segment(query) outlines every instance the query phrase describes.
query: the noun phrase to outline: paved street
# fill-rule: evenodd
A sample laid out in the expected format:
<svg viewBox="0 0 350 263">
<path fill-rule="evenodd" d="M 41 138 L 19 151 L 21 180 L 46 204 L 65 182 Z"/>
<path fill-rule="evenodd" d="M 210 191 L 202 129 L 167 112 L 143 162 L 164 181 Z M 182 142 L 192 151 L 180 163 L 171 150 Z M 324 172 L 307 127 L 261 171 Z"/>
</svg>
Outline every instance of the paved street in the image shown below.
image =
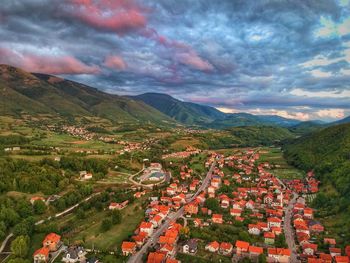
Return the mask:
<svg viewBox="0 0 350 263">
<path fill-rule="evenodd" d="M 129 258 L 128 262 L 131 263 L 138 263 L 142 262 L 142 258 L 145 253 L 147 252 L 148 248 L 154 246 L 154 244 L 156 244 L 159 237 L 163 232 L 167 229 L 171 222 L 175 221 L 179 218 L 183 216 L 184 212 L 184 207 L 183 205 L 180 209 L 173 214 L 166 218 L 164 222 L 152 235 L 139 251 L 137 251 L 134 255 Z M 192 197 L 185 201 L 188 203 L 194 200 L 202 191 L 208 187 L 212 174 L 216 164 L 216 162 L 214 162 L 210 168 L 200 187 L 199 187 L 197 191 Z"/>
<path fill-rule="evenodd" d="M 294 193 L 293 196 L 288 205 L 285 212 L 284 229 L 285 236 L 288 247 L 290 249 L 291 253 L 290 262 L 292 263 L 296 263 L 300 262 L 297 258 L 297 254 L 295 241 L 293 228 L 292 225 L 292 213 L 293 207 L 297 199 L 297 194 Z"/>
</svg>

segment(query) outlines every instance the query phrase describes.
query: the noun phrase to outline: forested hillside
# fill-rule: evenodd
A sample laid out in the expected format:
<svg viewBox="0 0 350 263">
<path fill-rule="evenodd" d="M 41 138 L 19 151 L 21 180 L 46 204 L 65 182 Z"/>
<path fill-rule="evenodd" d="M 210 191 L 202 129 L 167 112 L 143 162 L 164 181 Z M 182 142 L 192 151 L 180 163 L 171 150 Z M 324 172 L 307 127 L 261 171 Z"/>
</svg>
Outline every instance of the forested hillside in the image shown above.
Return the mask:
<svg viewBox="0 0 350 263">
<path fill-rule="evenodd" d="M 341 222 L 346 224 L 347 228 L 350 230 L 350 175 L 350 124 L 344 124 L 331 127 L 325 129 L 300 138 L 285 146 L 285 157 L 289 163 L 306 171 L 313 169 L 316 175 L 321 182 L 322 187 L 320 192 L 314 200 L 314 206 L 318 209 L 318 213 L 324 217 L 343 213 L 343 219 Z M 348 239 L 350 239 L 349 231 L 347 231 Z"/>
</svg>

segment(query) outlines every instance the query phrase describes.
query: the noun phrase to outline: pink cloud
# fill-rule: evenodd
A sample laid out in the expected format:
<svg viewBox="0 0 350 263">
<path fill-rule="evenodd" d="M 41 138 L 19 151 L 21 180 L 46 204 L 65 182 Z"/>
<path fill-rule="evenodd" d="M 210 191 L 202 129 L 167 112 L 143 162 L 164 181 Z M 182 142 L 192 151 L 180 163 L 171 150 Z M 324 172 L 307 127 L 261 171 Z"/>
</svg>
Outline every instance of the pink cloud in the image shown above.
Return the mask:
<svg viewBox="0 0 350 263">
<path fill-rule="evenodd" d="M 110 56 L 106 57 L 105 62 L 104 60 L 104 65 L 110 68 L 115 69 L 122 70 L 126 69 L 127 66 L 125 62 L 121 57 L 117 56 L 113 55 L 115 56 Z"/>
<path fill-rule="evenodd" d="M 179 62 L 189 66 L 195 69 L 197 69 L 203 71 L 210 71 L 214 69 L 214 67 L 207 61 L 203 59 L 194 51 L 192 51 L 185 53 L 181 53 L 176 56 Z"/>
<path fill-rule="evenodd" d="M 71 56 L 48 56 L 29 54 L 21 54 L 5 48 L 0 48 L 0 63 L 9 64 L 23 69 L 27 71 L 32 72 L 51 74 L 97 74 L 100 72 L 100 68 L 98 66 L 92 65 L 91 66 L 84 63 Z"/>
<path fill-rule="evenodd" d="M 111 31 L 121 34 L 131 30 L 133 30 L 145 27 L 146 23 L 146 18 L 141 12 L 141 8 L 136 5 L 132 0 L 117 0 L 113 1 L 103 0 L 98 1 L 90 0 L 68 0 L 68 7 L 66 10 L 69 15 L 76 18 L 82 22 L 95 28 Z"/>
<path fill-rule="evenodd" d="M 202 59 L 192 47 L 186 43 L 174 40 L 169 39 L 162 35 L 160 35 L 155 29 L 147 27 L 141 32 L 144 37 L 151 39 L 155 41 L 159 44 L 173 50 L 175 54 L 174 56 L 175 61 L 188 66 L 195 69 L 203 71 L 212 71 L 215 67 L 206 60 Z"/>
</svg>

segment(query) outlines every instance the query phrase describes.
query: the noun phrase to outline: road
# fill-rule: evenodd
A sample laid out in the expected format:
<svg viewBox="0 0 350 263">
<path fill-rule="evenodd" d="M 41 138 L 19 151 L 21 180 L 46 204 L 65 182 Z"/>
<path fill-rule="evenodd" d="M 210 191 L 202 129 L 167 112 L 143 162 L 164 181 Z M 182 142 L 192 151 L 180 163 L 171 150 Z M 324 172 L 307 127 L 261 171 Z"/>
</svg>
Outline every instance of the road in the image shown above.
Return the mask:
<svg viewBox="0 0 350 263">
<path fill-rule="evenodd" d="M 5 248 L 8 241 L 13 235 L 13 233 L 10 233 L 5 239 L 2 243 L 2 244 L 0 248 L 0 253 L 2 253 L 4 249 Z"/>
<path fill-rule="evenodd" d="M 298 196 L 296 193 L 293 193 L 293 197 L 290 201 L 287 207 L 285 212 L 284 227 L 285 238 L 289 249 L 291 252 L 290 262 L 292 263 L 296 263 L 300 262 L 297 258 L 296 246 L 295 241 L 294 233 L 292 225 L 292 212 L 293 208 Z"/>
<path fill-rule="evenodd" d="M 170 223 L 175 221 L 179 218 L 183 216 L 184 212 L 184 206 L 182 206 L 179 210 L 167 217 L 163 224 L 156 230 L 148 240 L 142 247 L 142 248 L 129 258 L 128 263 L 138 263 L 142 262 L 142 258 L 145 253 L 146 253 L 148 249 L 156 244 L 158 239 L 163 232 L 167 229 L 170 224 Z M 196 193 L 195 193 L 187 200 L 185 201 L 188 203 L 193 201 L 202 191 L 208 187 L 212 174 L 216 164 L 216 162 L 214 161 L 201 185 L 198 189 Z"/>
</svg>

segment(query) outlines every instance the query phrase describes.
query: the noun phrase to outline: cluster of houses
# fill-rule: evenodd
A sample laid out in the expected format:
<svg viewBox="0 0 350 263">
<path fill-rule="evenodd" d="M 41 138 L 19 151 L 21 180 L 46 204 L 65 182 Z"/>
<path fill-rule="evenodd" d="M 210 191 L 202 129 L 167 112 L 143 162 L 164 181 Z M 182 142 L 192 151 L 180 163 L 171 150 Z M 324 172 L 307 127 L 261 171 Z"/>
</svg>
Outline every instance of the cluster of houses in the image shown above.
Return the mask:
<svg viewBox="0 0 350 263">
<path fill-rule="evenodd" d="M 298 179 L 290 180 L 287 184 L 289 188 L 290 189 L 299 194 L 310 194 L 317 193 L 319 189 L 318 188 L 320 182 L 316 179 L 313 171 L 309 171 L 311 172 L 308 172 L 306 178 L 302 179 Z"/>
<path fill-rule="evenodd" d="M 154 229 L 160 226 L 168 214 L 183 207 L 185 216 L 193 222 L 194 227 L 205 227 L 211 224 L 232 224 L 234 220 L 242 222 L 247 218 L 253 219 L 253 223 L 248 225 L 247 232 L 252 235 L 261 236 L 262 244 L 251 244 L 238 239 L 234 245 L 228 242 L 220 242 L 213 240 L 206 244 L 205 249 L 210 253 L 218 253 L 225 256 L 244 257 L 256 257 L 262 254 L 267 255 L 269 262 L 289 262 L 291 251 L 283 247 L 274 247 L 276 237 L 283 234 L 284 206 L 288 204 L 292 192 L 281 185 L 279 180 L 264 169 L 269 168 L 269 163 L 255 164 L 260 155 L 253 151 L 248 151 L 244 154 L 225 157 L 212 152 L 205 164 L 208 168 L 215 160 L 217 164 L 210 179 L 208 187 L 189 202 L 187 201 L 199 187 L 200 181 L 194 178 L 189 185 L 181 184 L 179 180 L 174 180 L 162 193 L 162 197 L 151 202 L 146 212 L 147 219 L 141 223 L 131 241 L 126 241 L 122 247 L 124 256 L 135 253 L 137 249 L 141 247 L 152 234 Z M 172 236 L 168 229 L 164 235 L 158 239 L 157 251 L 149 254 L 149 262 L 165 262 L 166 258 L 173 259 L 176 253 L 176 248 L 177 235 Z M 227 210 L 231 216 L 230 221 L 222 214 L 213 212 L 204 205 L 207 198 L 214 198 L 218 200 L 221 208 Z M 177 249 L 183 253 L 197 254 L 198 242 L 204 242 L 196 239 L 188 239 Z M 244 185 L 245 187 L 233 187 L 234 191 L 230 194 L 231 198 L 225 194 L 219 194 L 219 190 L 223 185 L 230 186 Z M 225 175 L 222 169 L 225 165 L 235 168 L 238 172 L 231 175 Z M 181 167 L 181 179 L 191 177 L 188 167 Z M 154 257 L 163 258 L 159 261 L 150 261 Z M 206 215 L 205 219 L 198 215 Z M 158 254 L 165 254 L 164 258 Z"/>
<path fill-rule="evenodd" d="M 44 239 L 42 243 L 42 248 L 35 251 L 33 255 L 33 259 L 34 263 L 40 263 L 49 262 L 60 256 L 61 253 L 63 253 L 62 262 L 69 263 L 99 263 L 99 260 L 92 258 L 86 258 L 87 252 L 83 247 L 79 246 L 74 246 L 66 247 L 61 240 L 61 236 L 55 233 L 49 233 Z"/>
<path fill-rule="evenodd" d="M 184 159 L 189 157 L 200 153 L 201 151 L 202 150 L 189 146 L 188 146 L 185 151 L 176 152 L 168 154 L 163 155 L 162 158 L 162 159 L 175 158 Z"/>
<path fill-rule="evenodd" d="M 300 259 L 304 261 L 310 263 L 350 263 L 350 246 L 346 246 L 343 254 L 341 248 L 337 247 L 337 243 L 334 238 L 328 237 L 323 238 L 323 243 L 327 249 L 322 251 L 315 242 L 316 238 L 325 231 L 324 226 L 319 222 L 314 219 L 314 213 L 313 209 L 306 206 L 303 198 L 299 197 L 293 208 L 293 224 L 295 232 L 296 238 L 300 247 Z M 307 175 L 310 176 L 310 173 Z"/>
</svg>

